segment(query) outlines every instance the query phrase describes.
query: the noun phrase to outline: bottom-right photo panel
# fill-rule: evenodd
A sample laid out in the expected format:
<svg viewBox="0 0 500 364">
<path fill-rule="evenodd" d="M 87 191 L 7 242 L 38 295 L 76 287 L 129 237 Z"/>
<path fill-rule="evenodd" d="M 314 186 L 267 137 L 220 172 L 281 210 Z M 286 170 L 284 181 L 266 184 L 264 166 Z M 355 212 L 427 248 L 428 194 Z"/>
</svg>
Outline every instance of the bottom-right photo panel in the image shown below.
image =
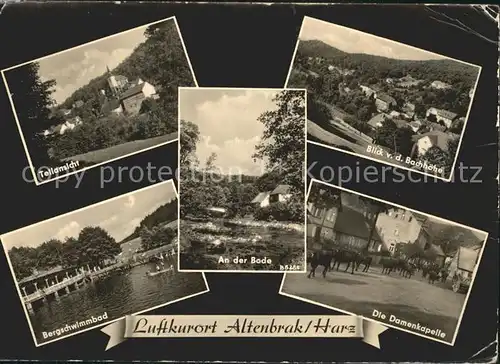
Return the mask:
<svg viewBox="0 0 500 364">
<path fill-rule="evenodd" d="M 454 344 L 462 316 L 471 290 L 488 234 L 479 230 L 336 186 L 329 185 L 317 180 L 312 180 L 307 199 L 307 274 L 285 274 L 280 290 L 280 294 L 342 312 L 359 316 L 398 329 L 450 345 Z"/>
</svg>

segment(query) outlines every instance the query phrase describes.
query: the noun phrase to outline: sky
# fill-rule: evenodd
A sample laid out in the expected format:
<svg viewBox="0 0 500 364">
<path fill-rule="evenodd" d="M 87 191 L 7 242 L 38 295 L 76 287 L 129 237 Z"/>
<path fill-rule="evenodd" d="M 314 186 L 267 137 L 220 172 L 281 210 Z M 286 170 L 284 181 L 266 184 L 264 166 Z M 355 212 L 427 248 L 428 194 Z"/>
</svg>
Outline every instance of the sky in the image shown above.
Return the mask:
<svg viewBox="0 0 500 364">
<path fill-rule="evenodd" d="M 108 38 L 85 44 L 39 60 L 40 67 L 39 74 L 43 81 L 54 79 L 57 84 L 54 92 L 52 96 L 58 104 L 64 102 L 74 91 L 83 86 L 93 79 L 105 73 L 107 65 L 112 70 L 133 52 L 135 48 L 146 40 L 144 35 L 147 25 L 131 30 L 119 33 Z"/>
<path fill-rule="evenodd" d="M 264 167 L 261 161 L 254 162 L 252 156 L 264 130 L 264 125 L 257 120 L 262 113 L 276 109 L 276 104 L 271 100 L 280 90 L 258 89 L 203 89 L 192 88 L 180 90 L 179 110 L 181 119 L 192 122 L 198 125 L 200 133 L 200 141 L 197 146 L 196 154 L 201 165 L 204 166 L 207 159 L 213 151 L 218 155 L 215 164 L 219 171 L 225 174 L 232 174 L 261 175 L 264 171 Z"/>
<path fill-rule="evenodd" d="M 147 188 L 78 210 L 71 213 L 20 229 L 2 236 L 2 242 L 8 251 L 15 246 L 36 247 L 44 242 L 54 238 L 64 241 L 65 237 L 76 237 L 83 228 L 89 226 L 99 226 L 104 229 L 118 242 L 132 233 L 144 217 L 158 208 L 158 207 L 177 197 L 172 181 L 167 181 Z"/>
<path fill-rule="evenodd" d="M 350 53 L 363 53 L 397 59 L 412 60 L 449 59 L 448 57 L 442 56 L 390 40 L 379 37 L 363 32 L 324 21 L 307 17 L 305 17 L 302 26 L 301 31 L 299 36 L 300 40 L 320 40 L 342 51 Z"/>
</svg>

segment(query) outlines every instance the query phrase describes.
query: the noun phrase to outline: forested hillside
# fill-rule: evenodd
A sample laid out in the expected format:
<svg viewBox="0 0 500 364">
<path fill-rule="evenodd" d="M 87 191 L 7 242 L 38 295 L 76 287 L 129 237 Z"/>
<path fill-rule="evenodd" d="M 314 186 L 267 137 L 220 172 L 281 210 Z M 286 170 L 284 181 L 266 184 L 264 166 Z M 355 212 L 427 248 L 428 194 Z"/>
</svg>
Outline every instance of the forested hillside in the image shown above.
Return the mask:
<svg viewBox="0 0 500 364">
<path fill-rule="evenodd" d="M 194 82 L 176 25 L 172 20 L 163 23 L 152 25 L 146 29 L 145 34 L 147 39 L 136 48 L 133 53 L 111 72 L 116 75 L 122 75 L 131 80 L 140 78 L 158 87 L 160 98 L 169 107 L 169 111 L 173 112 L 177 110 L 176 98 L 178 86 L 194 86 Z M 96 103 L 100 105 L 99 99 L 100 97 L 99 90 L 106 88 L 106 73 L 92 80 L 86 85 L 77 90 L 59 106 L 69 110 L 75 101 L 81 100 L 90 107 Z"/>
<path fill-rule="evenodd" d="M 159 207 L 154 211 L 143 218 L 143 219 L 135 229 L 133 233 L 119 243 L 122 244 L 136 238 L 140 236 L 140 231 L 144 228 L 150 229 L 163 223 L 167 223 L 173 221 L 177 219 L 178 213 L 177 199 L 174 199 Z"/>
<path fill-rule="evenodd" d="M 299 41 L 298 54 L 307 57 L 322 57 L 332 62 L 336 65 L 347 69 L 362 70 L 364 74 L 369 75 L 369 77 L 382 78 L 390 77 L 397 78 L 410 74 L 415 78 L 431 81 L 438 80 L 454 85 L 458 83 L 465 83 L 472 88 L 475 84 L 478 72 L 478 68 L 459 62 L 447 59 L 443 60 L 431 60 L 419 61 L 401 60 L 366 54 L 352 53 L 347 53 L 318 40 L 312 40 L 308 41 Z"/>
</svg>

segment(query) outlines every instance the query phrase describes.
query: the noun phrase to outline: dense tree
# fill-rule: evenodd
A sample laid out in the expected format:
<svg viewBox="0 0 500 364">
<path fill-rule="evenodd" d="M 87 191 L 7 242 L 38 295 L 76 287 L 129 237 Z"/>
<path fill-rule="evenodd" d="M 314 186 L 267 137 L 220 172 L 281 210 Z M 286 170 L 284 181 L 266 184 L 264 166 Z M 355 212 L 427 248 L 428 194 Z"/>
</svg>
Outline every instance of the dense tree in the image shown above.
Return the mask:
<svg viewBox="0 0 500 364">
<path fill-rule="evenodd" d="M 143 218 L 139 224 L 135 229 L 133 233 L 121 241 L 120 244 L 124 243 L 139 237 L 140 233 L 144 228 L 151 229 L 156 226 L 171 222 L 177 219 L 178 214 L 177 203 L 177 199 L 173 199 L 168 202 L 164 204 L 159 207 L 154 211 Z"/>
<path fill-rule="evenodd" d="M 15 274 L 17 279 L 19 280 L 29 276 L 33 274 L 35 269 L 37 269 L 38 265 L 37 251 L 35 248 L 23 247 L 14 247 L 9 250 L 8 254 Z"/>
<path fill-rule="evenodd" d="M 118 118 L 110 115 L 110 111 L 118 106 L 118 99 L 110 94 L 102 95 L 101 90 L 108 90 L 107 81 L 109 73 L 104 73 L 78 89 L 59 105 L 55 106 L 51 96 L 55 84 L 55 80 L 41 81 L 39 74 L 39 65 L 35 62 L 10 70 L 6 75 L 16 109 L 33 163 L 37 166 L 59 164 L 62 159 L 135 140 L 152 138 L 172 133 L 177 130 L 177 86 L 194 86 L 195 82 L 174 21 L 170 20 L 149 26 L 145 31 L 146 40 L 137 46 L 130 56 L 113 70 L 113 74 L 125 76 L 131 81 L 140 78 L 155 86 L 159 99 L 145 101 L 139 117 L 130 116 Z M 84 121 L 82 125 L 63 135 L 55 134 L 48 138 L 43 136 L 43 131 L 61 123 L 63 119 L 78 116 Z M 72 111 L 68 116 L 62 113 L 63 109 Z M 110 104 L 116 104 L 112 109 Z"/>
<path fill-rule="evenodd" d="M 260 176 L 256 182 L 255 185 L 259 192 L 272 191 L 277 185 L 281 183 L 282 177 L 278 171 L 269 171 Z"/>
<path fill-rule="evenodd" d="M 57 267 L 62 267 L 66 268 L 75 267 L 80 267 L 88 264 L 92 266 L 101 265 L 104 260 L 116 257 L 122 251 L 118 243 L 103 229 L 99 227 L 86 227 L 80 231 L 79 238 L 69 237 L 63 242 L 56 239 L 51 239 L 34 248 L 20 247 L 15 247 L 9 250 L 9 255 L 17 279 L 22 279 L 40 271 L 45 271 Z"/>
<path fill-rule="evenodd" d="M 406 127 L 398 128 L 394 121 L 387 119 L 383 122 L 381 127 L 377 128 L 374 140 L 374 143 L 386 147 L 395 152 L 406 156 L 410 154 L 413 144 L 412 137 L 414 134 L 412 130 Z"/>
<path fill-rule="evenodd" d="M 260 143 L 256 145 L 255 150 L 254 158 L 265 160 L 267 169 L 272 170 L 278 169 L 283 177 L 282 183 L 291 185 L 295 193 L 303 195 L 304 185 L 305 135 L 305 100 L 303 91 L 285 90 L 275 96 L 274 101 L 278 109 L 270 111 L 267 111 L 260 115 L 258 119 L 265 127 Z"/>
<path fill-rule="evenodd" d="M 177 234 L 175 229 L 168 228 L 164 228 L 156 226 L 151 229 L 145 226 L 143 226 L 140 232 L 141 244 L 141 250 L 145 251 L 157 248 L 165 245 L 170 244 Z"/>
<path fill-rule="evenodd" d="M 52 113 L 51 109 L 54 105 L 54 101 L 51 96 L 56 82 L 53 80 L 42 81 L 38 73 L 39 69 L 39 65 L 36 61 L 25 65 L 5 72 L 5 76 L 8 84 L 10 93 L 14 103 L 15 111 L 21 127 L 23 134 L 27 141 L 27 145 L 31 159 L 35 166 L 51 165 L 52 162 L 47 152 L 48 148 L 42 132 L 61 121 L 57 116 Z"/>
<path fill-rule="evenodd" d="M 440 168 L 447 166 L 449 162 L 449 157 L 448 153 L 442 150 L 437 146 L 432 146 L 426 151 L 425 155 L 421 156 L 420 160 L 433 164 Z M 445 173 L 446 175 L 446 170 Z"/>
<path fill-rule="evenodd" d="M 189 168 L 192 163 L 196 163 L 196 157 L 195 153 L 196 149 L 196 146 L 200 139 L 200 134 L 199 129 L 197 125 L 189 121 L 181 120 L 180 135 L 180 168 Z"/>
<path fill-rule="evenodd" d="M 79 263 L 82 265 L 87 264 L 97 266 L 103 264 L 104 260 L 115 258 L 121 251 L 120 245 L 116 242 L 114 238 L 110 236 L 108 232 L 99 226 L 93 227 L 89 226 L 82 229 L 79 234 L 78 239 Z"/>
</svg>

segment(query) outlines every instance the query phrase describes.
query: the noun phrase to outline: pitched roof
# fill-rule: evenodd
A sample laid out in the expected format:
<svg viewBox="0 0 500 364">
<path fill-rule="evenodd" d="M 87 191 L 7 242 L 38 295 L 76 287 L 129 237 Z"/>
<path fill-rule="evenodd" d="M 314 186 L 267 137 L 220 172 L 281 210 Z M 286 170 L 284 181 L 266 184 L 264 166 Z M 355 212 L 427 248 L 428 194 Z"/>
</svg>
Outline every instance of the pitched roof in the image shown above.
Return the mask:
<svg viewBox="0 0 500 364">
<path fill-rule="evenodd" d="M 101 108 L 101 112 L 103 113 L 107 113 L 118 108 L 120 105 L 120 104 L 119 100 L 115 99 L 110 99 L 112 100 L 106 100 L 102 107 Z"/>
<path fill-rule="evenodd" d="M 260 203 L 266 199 L 269 196 L 270 192 L 261 192 L 250 202 L 253 203 Z"/>
<path fill-rule="evenodd" d="M 339 211 L 335 222 L 334 230 L 341 233 L 348 235 L 355 236 L 364 239 L 368 239 L 370 235 L 370 227 L 366 218 L 362 213 L 351 208 L 343 205 L 342 211 Z M 372 240 L 382 241 L 375 228 L 372 238 Z"/>
<path fill-rule="evenodd" d="M 452 120 L 457 117 L 457 114 L 447 110 L 441 109 L 436 109 L 436 114 L 442 117 Z"/>
<path fill-rule="evenodd" d="M 439 80 L 436 80 L 431 83 L 433 84 L 439 85 L 445 87 L 449 87 L 452 85 L 449 85 L 449 84 Z"/>
<path fill-rule="evenodd" d="M 396 100 L 392 97 L 389 95 L 382 93 L 381 93 L 377 95 L 377 99 L 381 100 L 387 103 L 396 103 Z"/>
<path fill-rule="evenodd" d="M 122 100 L 128 98 L 141 92 L 142 92 L 143 89 L 145 85 L 145 83 L 141 83 L 137 85 L 132 87 L 127 90 L 120 96 L 120 100 Z"/>
<path fill-rule="evenodd" d="M 452 139 L 453 139 L 453 137 L 446 133 L 439 131 L 432 131 L 427 133 L 415 135 L 411 138 L 415 142 L 425 137 L 428 137 L 433 145 L 439 147 L 441 150 L 446 151 L 448 150 L 448 141 Z"/>
<path fill-rule="evenodd" d="M 426 253 L 429 253 L 436 256 L 446 256 L 442 249 L 439 245 L 434 244 L 430 244 L 430 246 L 426 251 Z"/>
<path fill-rule="evenodd" d="M 382 113 L 380 113 L 371 118 L 368 122 L 369 125 L 375 128 L 380 126 L 377 124 L 382 124 L 385 119 L 385 115 Z"/>
<path fill-rule="evenodd" d="M 291 187 L 290 185 L 280 184 L 282 185 L 278 185 L 270 194 L 270 195 L 279 194 L 289 194 L 291 189 Z"/>
</svg>

